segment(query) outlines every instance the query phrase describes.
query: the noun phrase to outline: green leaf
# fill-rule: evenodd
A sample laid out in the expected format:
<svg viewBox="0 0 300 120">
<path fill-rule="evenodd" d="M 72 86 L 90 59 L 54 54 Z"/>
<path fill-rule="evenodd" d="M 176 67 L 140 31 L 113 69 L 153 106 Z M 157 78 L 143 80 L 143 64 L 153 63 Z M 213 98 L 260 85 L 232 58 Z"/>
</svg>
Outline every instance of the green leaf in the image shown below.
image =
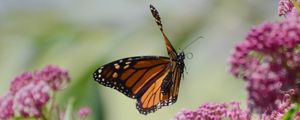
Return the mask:
<svg viewBox="0 0 300 120">
<path fill-rule="evenodd" d="M 65 113 L 64 120 L 72 120 L 72 115 L 73 107 L 74 99 L 72 98 L 70 99 L 69 100 L 67 106 L 66 112 Z"/>
<path fill-rule="evenodd" d="M 283 116 L 282 120 L 292 120 L 294 116 L 300 109 L 300 104 L 298 103 L 296 104 Z"/>
<path fill-rule="evenodd" d="M 28 118 L 19 117 L 15 117 L 11 119 L 14 120 L 37 120 L 37 119 L 32 117 Z"/>
</svg>

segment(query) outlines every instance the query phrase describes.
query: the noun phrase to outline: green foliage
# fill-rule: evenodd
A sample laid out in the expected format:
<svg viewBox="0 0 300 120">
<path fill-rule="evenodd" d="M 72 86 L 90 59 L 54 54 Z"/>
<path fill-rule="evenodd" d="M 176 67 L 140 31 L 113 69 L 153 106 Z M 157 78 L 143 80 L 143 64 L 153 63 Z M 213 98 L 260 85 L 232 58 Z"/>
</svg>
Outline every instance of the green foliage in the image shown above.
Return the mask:
<svg viewBox="0 0 300 120">
<path fill-rule="evenodd" d="M 74 99 L 70 99 L 68 102 L 66 110 L 65 115 L 63 120 L 71 120 L 75 118 L 73 118 L 74 116 L 72 114 L 73 109 L 73 105 Z"/>
<path fill-rule="evenodd" d="M 295 115 L 300 109 L 300 104 L 298 103 L 297 103 L 291 108 L 290 108 L 288 112 L 283 116 L 282 120 L 293 120 L 293 119 Z"/>
<path fill-rule="evenodd" d="M 94 69 L 93 68 L 95 67 L 90 67 L 91 69 L 84 72 L 84 74 L 79 78 L 72 81 L 77 81 L 73 84 L 72 84 L 62 96 L 60 102 L 62 106 L 66 104 L 68 100 L 67 98 L 73 98 L 74 100 L 74 109 L 77 109 L 83 106 L 87 106 L 91 107 L 92 111 L 92 115 L 94 116 L 94 119 L 100 120 L 104 120 L 105 118 L 105 114 L 101 97 L 98 91 L 97 87 L 97 83 L 93 80 L 92 79 L 92 74 Z"/>
</svg>

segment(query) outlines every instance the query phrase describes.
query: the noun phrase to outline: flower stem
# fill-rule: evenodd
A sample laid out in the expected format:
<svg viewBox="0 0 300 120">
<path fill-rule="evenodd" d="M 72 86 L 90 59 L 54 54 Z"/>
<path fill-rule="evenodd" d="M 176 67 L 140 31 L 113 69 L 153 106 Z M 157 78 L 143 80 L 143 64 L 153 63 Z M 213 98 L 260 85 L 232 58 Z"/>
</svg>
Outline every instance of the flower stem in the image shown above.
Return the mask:
<svg viewBox="0 0 300 120">
<path fill-rule="evenodd" d="M 47 119 L 42 111 L 41 114 L 42 120 L 47 120 Z"/>
</svg>

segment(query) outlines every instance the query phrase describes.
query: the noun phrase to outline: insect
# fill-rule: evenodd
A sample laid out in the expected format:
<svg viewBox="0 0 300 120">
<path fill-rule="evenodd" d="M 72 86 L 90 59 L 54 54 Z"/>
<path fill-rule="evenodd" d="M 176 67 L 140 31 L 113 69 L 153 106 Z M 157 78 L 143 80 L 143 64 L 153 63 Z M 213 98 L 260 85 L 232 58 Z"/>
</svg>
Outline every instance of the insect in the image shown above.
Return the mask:
<svg viewBox="0 0 300 120">
<path fill-rule="evenodd" d="M 136 106 L 139 112 L 145 115 L 156 111 L 162 107 L 170 105 L 176 102 L 177 100 L 181 78 L 184 71 L 185 65 L 184 61 L 185 57 L 184 51 L 178 54 L 163 31 L 163 26 L 158 12 L 154 6 L 150 5 L 150 9 L 152 14 L 155 19 L 158 26 L 163 36 L 166 46 L 169 57 L 157 56 L 141 56 L 124 58 L 104 65 L 96 70 L 93 75 L 95 81 L 107 87 L 113 88 L 124 94 L 129 97 L 137 100 Z"/>
</svg>

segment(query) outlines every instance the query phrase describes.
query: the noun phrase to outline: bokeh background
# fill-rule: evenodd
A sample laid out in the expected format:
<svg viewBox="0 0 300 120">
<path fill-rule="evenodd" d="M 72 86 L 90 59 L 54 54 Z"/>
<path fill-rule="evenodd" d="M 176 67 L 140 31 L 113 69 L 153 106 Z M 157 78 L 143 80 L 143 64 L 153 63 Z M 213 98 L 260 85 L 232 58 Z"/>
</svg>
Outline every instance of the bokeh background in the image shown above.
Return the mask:
<svg viewBox="0 0 300 120">
<path fill-rule="evenodd" d="M 243 81 L 234 78 L 228 73 L 229 66 L 227 62 L 230 53 L 237 42 L 242 40 L 251 27 L 266 21 L 275 21 L 280 19 L 277 15 L 277 0 L 177 0 L 153 0 L 149 1 L 141 0 L 52 0 L 45 1 L 35 0 L 0 0 L 0 96 L 8 89 L 10 82 L 14 77 L 24 71 L 40 69 L 49 64 L 54 64 L 69 70 L 72 81 L 69 87 L 59 93 L 59 101 L 63 106 L 70 97 L 75 98 L 75 108 L 87 105 L 93 108 L 91 119 L 104 120 L 129 120 L 139 119 L 160 120 L 171 119 L 176 113 L 184 108 L 194 109 L 206 102 L 222 102 L 237 101 L 242 102 L 244 107 L 247 95 Z M 200 35 L 204 37 L 191 45 L 185 52 L 192 52 L 194 57 L 185 61 L 188 73 L 181 82 L 180 93 L 177 103 L 168 107 L 164 107 L 153 114 L 146 116 L 139 114 L 135 106 L 136 101 L 128 98 L 114 90 L 102 86 L 93 81 L 92 74 L 95 69 L 104 64 L 117 59 L 131 56 L 150 55 L 167 55 L 165 46 L 162 36 L 151 15 L 148 4 L 153 4 L 159 11 L 167 34 L 176 49 L 182 48 Z"/>
</svg>

